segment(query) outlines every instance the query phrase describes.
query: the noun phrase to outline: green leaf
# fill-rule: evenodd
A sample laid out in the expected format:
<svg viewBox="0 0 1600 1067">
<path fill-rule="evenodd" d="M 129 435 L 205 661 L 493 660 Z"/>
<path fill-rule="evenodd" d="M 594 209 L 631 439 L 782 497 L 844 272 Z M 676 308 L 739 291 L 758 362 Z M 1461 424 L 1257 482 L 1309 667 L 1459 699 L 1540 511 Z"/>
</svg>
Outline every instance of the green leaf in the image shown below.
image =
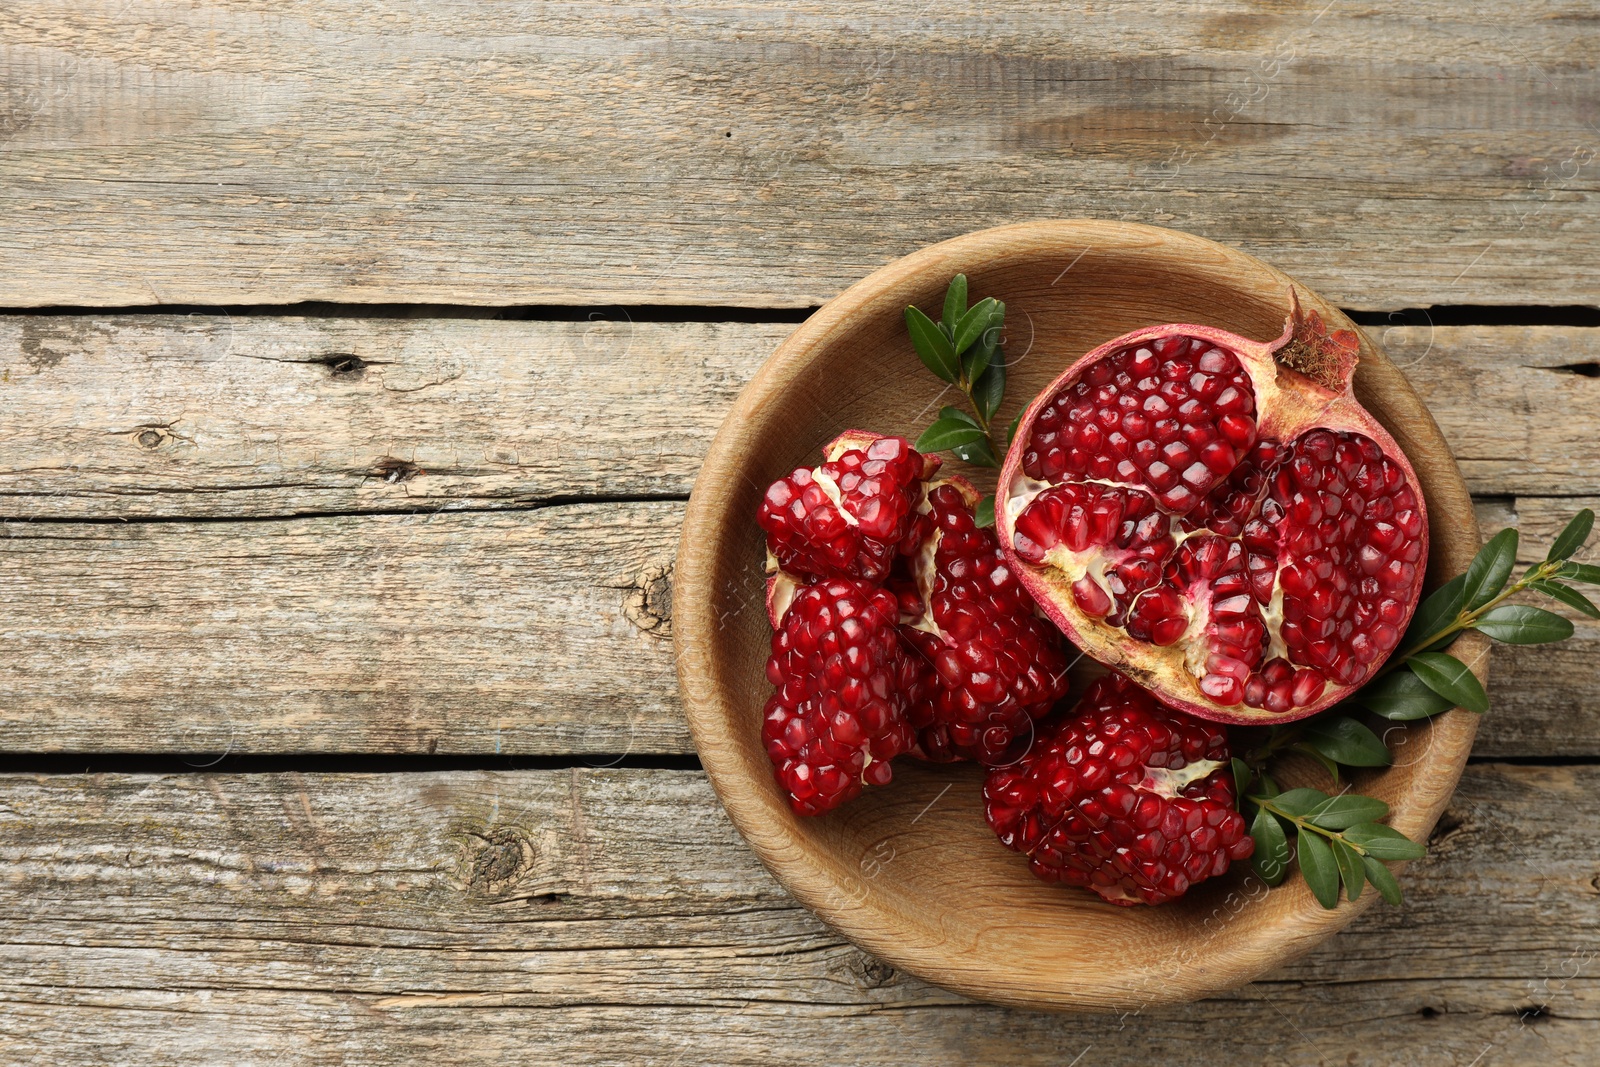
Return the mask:
<svg viewBox="0 0 1600 1067">
<path fill-rule="evenodd" d="M 1499 532 L 1484 545 L 1469 566 L 1465 576 L 1466 605 L 1469 609 L 1482 606 L 1499 594 L 1509 578 L 1515 562 L 1518 543 L 1518 531 L 1514 528 L 1508 528 Z"/>
<path fill-rule="evenodd" d="M 964 274 L 957 274 L 952 278 L 945 295 L 941 321 L 944 326 L 954 332 L 955 326 L 967 309 L 968 281 Z"/>
<path fill-rule="evenodd" d="M 983 430 L 969 421 L 941 418 L 927 428 L 915 443 L 915 448 L 923 453 L 950 450 L 980 442 L 985 442 L 986 436 Z"/>
<path fill-rule="evenodd" d="M 1455 706 L 1450 700 L 1434 692 L 1412 671 L 1402 666 L 1359 691 L 1353 699 L 1378 715 L 1393 721 L 1408 721 L 1430 717 L 1448 710 Z"/>
<path fill-rule="evenodd" d="M 1529 587 L 1564 603 L 1590 617 L 1600 619 L 1600 609 L 1583 594 L 1572 588 L 1553 581 L 1542 580 L 1529 583 Z"/>
<path fill-rule="evenodd" d="M 1003 363 L 993 363 L 987 369 L 973 384 L 971 394 L 974 405 L 981 414 L 985 421 L 992 419 L 1000 407 L 1005 394 L 1007 373 Z"/>
<path fill-rule="evenodd" d="M 1600 566 L 1580 563 L 1568 562 L 1562 568 L 1555 577 L 1592 584 L 1600 585 Z"/>
<path fill-rule="evenodd" d="M 1448 627 L 1459 615 L 1466 603 L 1466 575 L 1462 574 L 1450 580 L 1425 599 L 1418 608 L 1408 631 L 1407 638 L 1408 644 L 1414 644 Z"/>
<path fill-rule="evenodd" d="M 1345 830 L 1342 835 L 1348 843 L 1357 847 L 1373 858 L 1388 860 L 1409 860 L 1419 858 L 1426 854 L 1425 846 L 1411 840 L 1390 826 L 1377 823 L 1368 823 L 1352 826 Z"/>
<path fill-rule="evenodd" d="M 1280 795 L 1280 791 L 1275 781 L 1264 768 L 1259 774 L 1259 783 L 1260 795 L 1268 799 L 1273 799 Z"/>
<path fill-rule="evenodd" d="M 963 423 L 973 428 L 981 430 L 982 426 L 973 415 L 961 408 L 947 405 L 940 408 L 940 420 L 952 420 Z"/>
<path fill-rule="evenodd" d="M 1306 743 L 1323 755 L 1341 764 L 1356 767 L 1387 766 L 1392 760 L 1387 748 L 1374 732 L 1358 720 L 1346 715 L 1322 716 L 1306 724 L 1302 735 Z"/>
<path fill-rule="evenodd" d="M 1479 681 L 1461 661 L 1445 653 L 1427 652 L 1412 656 L 1407 662 L 1412 671 L 1434 692 L 1450 700 L 1455 705 L 1477 713 L 1488 711 L 1488 699 Z"/>
<path fill-rule="evenodd" d="M 1241 798 L 1246 796 L 1254 776 L 1246 762 L 1238 757 L 1232 757 L 1231 766 L 1236 788 L 1236 795 Z"/>
<path fill-rule="evenodd" d="M 958 355 L 970 347 L 989 327 L 998 304 L 993 298 L 984 298 L 965 312 L 952 327 L 955 351 Z"/>
<path fill-rule="evenodd" d="M 995 468 L 1000 465 L 992 450 L 986 434 L 978 440 L 971 443 L 951 446 L 950 451 L 963 461 L 976 466 Z"/>
<path fill-rule="evenodd" d="M 1286 875 L 1290 854 L 1285 831 L 1278 819 L 1265 809 L 1260 809 L 1252 823 L 1251 834 L 1255 841 L 1255 849 L 1250 861 L 1255 873 L 1271 886 L 1279 885 Z"/>
<path fill-rule="evenodd" d="M 995 522 L 995 499 L 992 495 L 981 498 L 975 509 L 975 523 L 977 527 L 982 528 L 992 527 Z"/>
<path fill-rule="evenodd" d="M 970 386 L 976 383 L 992 363 L 998 350 L 998 334 L 985 331 L 974 345 L 960 357 L 963 378 Z"/>
<path fill-rule="evenodd" d="M 1579 511 L 1552 543 L 1546 557 L 1547 561 L 1566 560 L 1575 552 L 1584 546 L 1592 530 L 1595 516 L 1591 509 L 1586 508 Z"/>
<path fill-rule="evenodd" d="M 1015 442 L 1018 428 L 1026 408 L 1018 411 L 1012 421 L 1008 430 L 1007 439 L 1008 446 Z"/>
<path fill-rule="evenodd" d="M 1307 820 L 1317 826 L 1331 830 L 1342 830 L 1348 827 L 1378 820 L 1385 817 L 1389 811 L 1388 805 L 1381 800 L 1357 794 L 1346 793 L 1331 797 L 1306 815 Z"/>
<path fill-rule="evenodd" d="M 1362 864 L 1367 878 L 1378 891 L 1385 901 L 1392 905 L 1399 905 L 1402 901 L 1401 890 L 1391 871 L 1381 861 L 1368 857 L 1363 857 Z"/>
<path fill-rule="evenodd" d="M 1339 877 L 1335 861 L 1330 847 L 1324 839 L 1310 832 L 1301 832 L 1297 838 L 1297 852 L 1302 875 L 1321 905 L 1330 910 L 1337 906 L 1339 889 Z"/>
<path fill-rule="evenodd" d="M 1336 839 L 1331 842 L 1331 848 L 1346 895 L 1349 900 L 1354 901 L 1358 899 L 1365 881 L 1362 857 L 1342 841 Z"/>
<path fill-rule="evenodd" d="M 1483 615 L 1476 624 L 1476 628 L 1496 640 L 1512 644 L 1538 644 L 1565 640 L 1573 635 L 1574 627 L 1571 621 L 1559 615 L 1536 607 L 1513 604 L 1502 604 Z"/>
<path fill-rule="evenodd" d="M 1284 813 L 1297 817 L 1304 817 L 1308 812 L 1328 799 L 1328 794 L 1312 788 L 1296 788 L 1280 794 L 1272 798 L 1273 805 Z"/>
<path fill-rule="evenodd" d="M 914 347 L 925 366 L 943 381 L 953 383 L 957 382 L 959 366 L 950 340 L 939 327 L 915 306 L 907 306 L 905 313 L 906 324 Z"/>
</svg>

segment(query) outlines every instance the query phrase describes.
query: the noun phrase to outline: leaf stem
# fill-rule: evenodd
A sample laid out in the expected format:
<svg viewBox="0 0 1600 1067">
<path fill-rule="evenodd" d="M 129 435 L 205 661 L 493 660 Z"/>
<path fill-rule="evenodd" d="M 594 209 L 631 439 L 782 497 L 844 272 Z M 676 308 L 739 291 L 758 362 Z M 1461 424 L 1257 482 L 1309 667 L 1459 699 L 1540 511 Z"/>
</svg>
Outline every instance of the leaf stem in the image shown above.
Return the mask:
<svg viewBox="0 0 1600 1067">
<path fill-rule="evenodd" d="M 1345 839 L 1342 832 L 1329 830 L 1310 822 L 1304 816 L 1296 816 L 1273 804 L 1271 799 L 1255 795 L 1250 795 L 1244 798 L 1276 816 L 1293 824 L 1297 830 L 1302 832 L 1308 829 L 1320 835 L 1342 843 L 1364 857 L 1368 854 L 1365 849 Z"/>
</svg>

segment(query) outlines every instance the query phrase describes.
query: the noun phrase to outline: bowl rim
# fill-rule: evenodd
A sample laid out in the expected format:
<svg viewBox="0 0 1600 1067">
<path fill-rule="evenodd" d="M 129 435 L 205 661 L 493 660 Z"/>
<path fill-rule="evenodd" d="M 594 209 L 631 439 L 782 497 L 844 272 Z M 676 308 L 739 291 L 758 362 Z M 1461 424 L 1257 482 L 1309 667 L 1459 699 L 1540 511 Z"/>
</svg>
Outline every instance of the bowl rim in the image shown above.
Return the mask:
<svg viewBox="0 0 1600 1067">
<path fill-rule="evenodd" d="M 1199 969 L 1202 974 L 1130 995 L 1006 981 L 956 964 L 962 950 L 951 948 L 948 958 L 936 958 L 896 937 L 896 909 L 851 896 L 842 905 L 839 888 L 801 842 L 772 818 L 771 804 L 754 788 L 727 728 L 737 717 L 715 679 L 711 653 L 719 627 L 712 601 L 712 570 L 729 523 L 753 518 L 733 515 L 716 490 L 738 476 L 760 414 L 816 352 L 850 331 L 855 320 L 891 295 L 941 270 L 972 269 L 1025 252 L 1071 255 L 1093 244 L 1147 243 L 1188 248 L 1199 255 L 1247 264 L 1297 288 L 1307 306 L 1322 308 L 1330 328 L 1352 328 L 1361 340 L 1361 374 L 1417 411 L 1400 438 L 1430 500 L 1430 522 L 1461 520 L 1474 546 L 1479 539 L 1468 490 L 1430 413 L 1401 373 L 1343 313 L 1307 286 L 1241 250 L 1184 232 L 1135 223 L 1070 219 L 1023 222 L 977 231 L 921 248 L 878 269 L 824 304 L 781 343 L 742 390 L 711 443 L 686 509 L 674 575 L 674 649 L 680 692 L 691 735 L 709 780 L 736 828 L 784 889 L 844 937 L 899 969 L 969 997 L 1011 1006 L 1056 1011 L 1107 1011 L 1189 1001 L 1237 987 L 1303 954 L 1348 924 L 1374 902 L 1376 893 L 1325 911 L 1305 893 L 1306 903 L 1266 928 L 1277 937 Z M 1455 790 L 1476 732 L 1477 716 L 1458 708 L 1427 722 L 1429 760 L 1437 769 L 1413 773 L 1395 803 L 1391 824 L 1415 840 L 1430 831 Z M 1478 634 L 1465 634 L 1453 648 L 1486 681 L 1489 641 Z M 1437 451 L 1426 475 L 1414 449 L 1421 445 Z M 1442 561 L 1450 574 L 1464 570 L 1472 555 Z M 1430 564 L 1449 548 L 1439 543 Z"/>
</svg>

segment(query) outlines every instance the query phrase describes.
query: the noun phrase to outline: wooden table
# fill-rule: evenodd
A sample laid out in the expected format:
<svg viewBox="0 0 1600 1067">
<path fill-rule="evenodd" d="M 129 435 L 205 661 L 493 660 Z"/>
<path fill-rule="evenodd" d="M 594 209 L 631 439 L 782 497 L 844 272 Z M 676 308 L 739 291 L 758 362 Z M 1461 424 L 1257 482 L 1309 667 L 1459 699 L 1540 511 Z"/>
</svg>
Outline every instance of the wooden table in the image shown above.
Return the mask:
<svg viewBox="0 0 1600 1067">
<path fill-rule="evenodd" d="M 1301 963 L 1215 1001 L 1121 1018 L 1052 1017 L 970 1004 L 867 958 L 786 897 L 734 834 L 697 766 L 677 702 L 670 638 L 673 545 L 699 458 L 735 393 L 794 323 L 853 279 L 919 245 L 1006 220 L 1085 215 L 1168 224 L 1242 246 L 1342 302 L 1411 376 L 1456 448 L 1486 531 L 1516 522 L 1533 548 L 1600 493 L 1599 21 L 1588 3 L 1224 4 L 870 3 L 642 6 L 485 0 L 12 0 L 0 12 L 0 592 L 0 916 L 0 1060 L 9 1063 L 427 1063 L 1584 1064 L 1600 1058 L 1600 624 L 1559 647 L 1495 652 L 1491 710 L 1461 789 L 1397 908 L 1378 908 Z"/>
</svg>

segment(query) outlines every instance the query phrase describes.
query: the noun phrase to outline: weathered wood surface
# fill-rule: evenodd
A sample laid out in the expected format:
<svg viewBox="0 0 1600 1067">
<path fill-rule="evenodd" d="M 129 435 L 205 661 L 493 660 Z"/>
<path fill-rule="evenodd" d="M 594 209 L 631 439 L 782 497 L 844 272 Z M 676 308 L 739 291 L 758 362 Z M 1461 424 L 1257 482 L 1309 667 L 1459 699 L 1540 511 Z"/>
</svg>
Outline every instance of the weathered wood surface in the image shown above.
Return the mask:
<svg viewBox="0 0 1600 1067">
<path fill-rule="evenodd" d="M 1241 245 L 1350 307 L 1591 302 L 1600 281 L 1600 217 L 1593 211 L 1597 24 L 1570 3 L 1464 6 L 1439 0 L 1382 11 L 1301 2 L 1252 11 L 1168 0 L 1082 9 L 1013 0 L 963 9 L 914 1 L 753 6 L 414 2 L 151 5 L 138 0 L 17 1 L 0 18 L 0 183 L 10 224 L 0 235 L 0 304 L 8 306 L 274 303 L 309 299 L 493 304 L 602 302 L 810 306 L 914 247 L 992 224 L 1029 218 L 1090 216 L 1166 224 Z"/>
<path fill-rule="evenodd" d="M 792 327 L 786 324 L 508 321 L 442 318 L 421 319 L 102 315 L 0 317 L 0 516 L 23 518 L 249 517 L 314 512 L 513 507 L 563 497 L 687 496 L 706 447 L 738 391 Z M 1470 489 L 1486 496 L 1600 494 L 1600 329 L 1553 327 L 1412 327 L 1372 328 L 1371 335 L 1408 374 L 1454 447 Z"/>
<path fill-rule="evenodd" d="M 687 749 L 672 670 L 668 581 L 682 507 L 680 502 L 576 505 L 523 512 L 326 517 L 287 521 L 103 524 L 5 523 L 0 585 L 7 610 L 0 624 L 1 748 L 121 751 L 637 752 Z M 754 575 L 754 610 L 761 610 L 761 575 Z"/>
<path fill-rule="evenodd" d="M 691 753 L 672 670 L 670 570 L 682 515 L 681 502 L 567 504 L 524 511 L 331 516 L 240 522 L 0 523 L 0 594 L 8 610 L 0 621 L 0 749 L 17 751 Z M 1578 618 L 1579 636 L 1558 646 L 1495 649 L 1491 682 L 1495 709 L 1484 721 L 1477 752 L 1496 755 L 1600 755 L 1599 622 Z M 1532 554 L 1588 499 L 1531 498 L 1482 506 L 1485 530 L 1520 522 Z M 752 612 L 764 610 L 760 574 L 740 594 Z"/>
<path fill-rule="evenodd" d="M 786 324 L 508 321 L 440 318 L 416 319 L 76 315 L 0 317 L 0 514 L 17 517 L 248 516 L 451 507 L 504 507 L 569 497 L 687 496 L 702 455 L 740 387 L 793 327 Z"/>
<path fill-rule="evenodd" d="M 0 578 L 7 605 L 0 746 L 11 750 L 643 753 L 688 751 L 666 637 L 680 504 L 629 501 L 463 515 L 447 509 L 519 508 L 577 497 L 683 496 L 730 400 L 790 327 L 784 324 L 497 321 L 493 320 L 83 315 L 0 318 L 0 514 L 26 519 L 239 519 L 233 522 L 7 523 Z M 1568 328 L 1374 328 L 1373 334 L 1409 372 L 1457 448 L 1487 529 L 1518 521 L 1532 544 L 1546 542 L 1579 501 L 1525 493 L 1600 493 L 1600 451 L 1591 418 L 1600 408 L 1600 331 Z M 1600 753 L 1600 728 L 1582 711 L 1600 696 L 1593 664 L 1600 631 L 1588 623 L 1568 646 L 1496 652 L 1496 713 L 1486 720 L 1478 751 L 1501 755 Z M 356 512 L 412 511 L 367 521 Z"/>
<path fill-rule="evenodd" d="M 385 1064 L 424 1057 L 438 1063 L 906 1063 L 1069 1064 L 1120 1064 L 1229 1062 L 1247 1065 L 1472 1063 L 1590 1065 L 1600 998 L 1593 971 L 1600 944 L 1596 861 L 1587 829 L 1600 815 L 1600 768 L 1471 767 L 1429 857 L 1404 871 L 1405 906 L 1376 908 L 1302 962 L 1223 999 L 1125 1017 L 1053 1017 L 974 1005 L 886 967 L 839 940 L 782 892 L 737 838 L 702 776 L 695 772 L 594 770 L 384 775 L 0 777 L 0 1029 L 10 1062 Z"/>
</svg>

